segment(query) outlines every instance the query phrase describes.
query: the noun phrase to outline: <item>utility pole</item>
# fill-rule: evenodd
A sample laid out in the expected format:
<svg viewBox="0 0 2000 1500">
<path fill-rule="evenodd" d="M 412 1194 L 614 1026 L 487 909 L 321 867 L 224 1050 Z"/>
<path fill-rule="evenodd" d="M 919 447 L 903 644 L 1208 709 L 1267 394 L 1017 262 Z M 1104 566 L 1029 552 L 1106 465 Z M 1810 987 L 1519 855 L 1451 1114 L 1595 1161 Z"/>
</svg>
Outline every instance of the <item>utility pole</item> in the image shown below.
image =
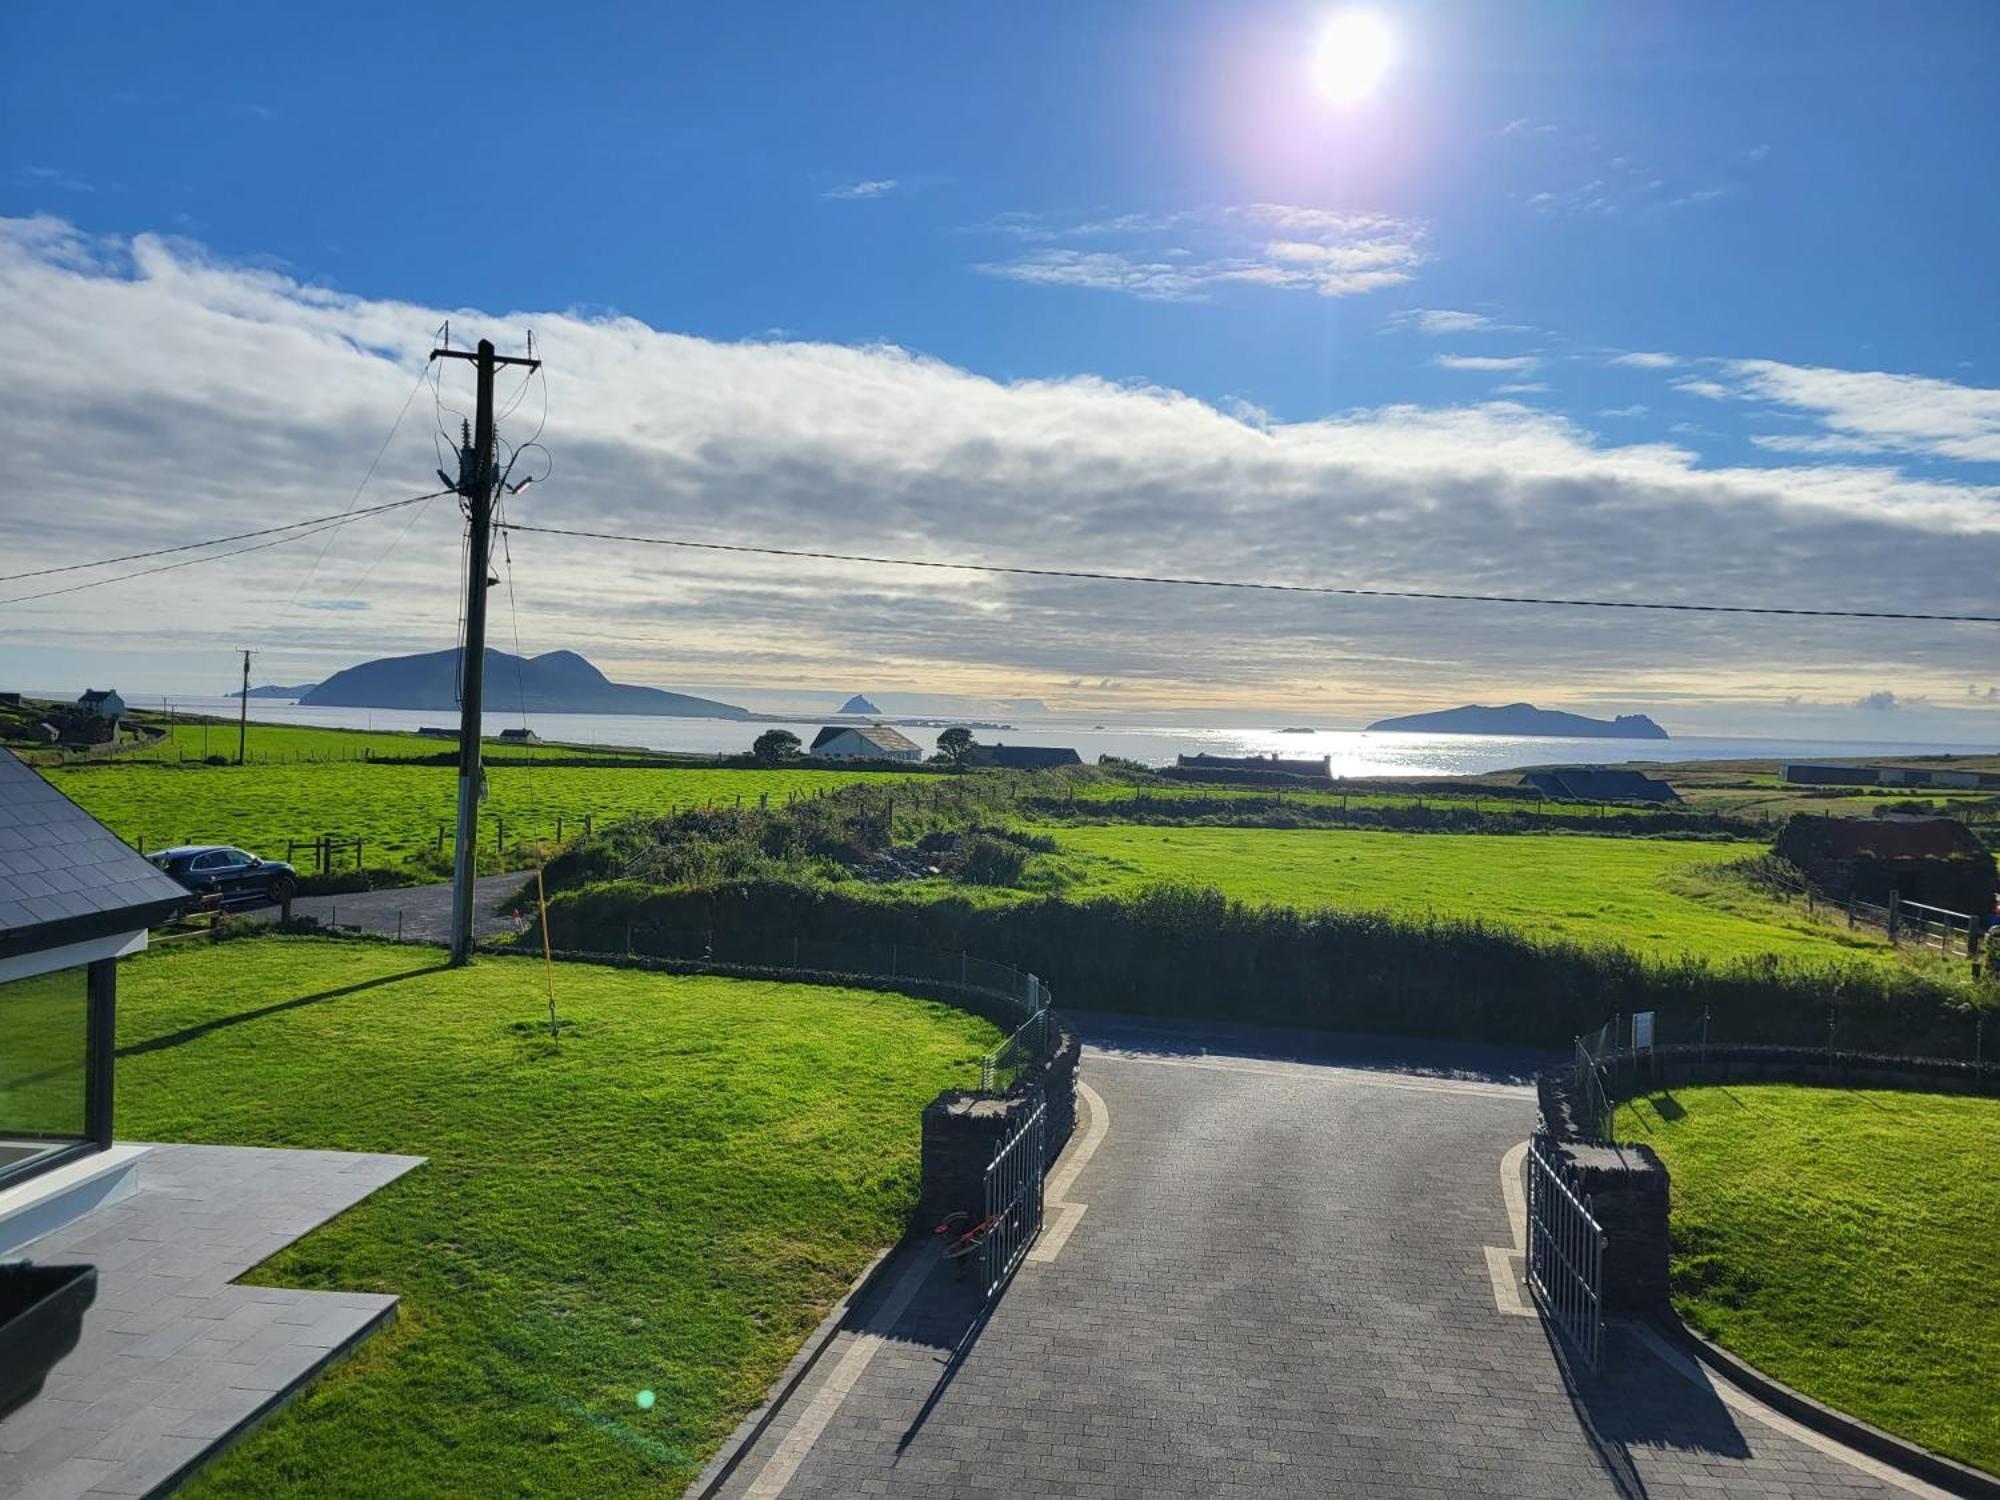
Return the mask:
<svg viewBox="0 0 2000 1500">
<path fill-rule="evenodd" d="M 461 662 L 461 711 L 450 961 L 455 966 L 468 962 L 473 946 L 473 884 L 477 847 L 477 814 L 481 777 L 481 725 L 486 608 L 494 479 L 494 373 L 503 364 L 538 368 L 539 360 L 497 356 L 490 340 L 481 340 L 475 351 L 433 349 L 431 359 L 462 359 L 476 364 L 476 403 L 474 428 L 469 445 L 461 447 L 458 489 L 467 513 L 470 543 L 466 584 L 464 644 Z"/>
<path fill-rule="evenodd" d="M 247 708 L 250 683 L 250 661 L 255 652 L 247 648 L 242 650 L 242 689 L 239 699 L 239 746 L 237 763 L 240 767 L 245 764 L 247 740 Z"/>
</svg>

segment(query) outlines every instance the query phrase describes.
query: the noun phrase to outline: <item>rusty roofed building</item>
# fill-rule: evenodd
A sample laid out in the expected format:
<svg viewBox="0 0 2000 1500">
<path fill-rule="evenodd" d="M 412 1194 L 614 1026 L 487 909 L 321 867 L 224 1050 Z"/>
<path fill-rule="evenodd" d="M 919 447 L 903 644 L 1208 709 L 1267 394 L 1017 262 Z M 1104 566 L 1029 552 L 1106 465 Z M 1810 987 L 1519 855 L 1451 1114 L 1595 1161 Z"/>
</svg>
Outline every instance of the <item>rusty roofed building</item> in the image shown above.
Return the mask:
<svg viewBox="0 0 2000 1500">
<path fill-rule="evenodd" d="M 1965 825 L 1951 819 L 1855 819 L 1799 814 L 1790 819 L 1774 844 L 1774 853 L 1791 863 L 1833 897 L 1885 903 L 1893 890 L 1904 900 L 1980 915 L 1992 912 L 1999 880 L 1994 857 Z"/>
</svg>

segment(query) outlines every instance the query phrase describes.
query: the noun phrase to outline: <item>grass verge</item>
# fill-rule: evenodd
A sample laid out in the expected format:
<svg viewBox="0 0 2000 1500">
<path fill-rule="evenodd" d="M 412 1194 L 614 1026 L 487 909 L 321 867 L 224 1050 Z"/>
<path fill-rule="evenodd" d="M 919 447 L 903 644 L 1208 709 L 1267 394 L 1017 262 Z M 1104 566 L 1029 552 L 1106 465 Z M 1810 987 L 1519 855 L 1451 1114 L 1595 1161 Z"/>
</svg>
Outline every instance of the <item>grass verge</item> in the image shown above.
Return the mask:
<svg viewBox="0 0 2000 1500">
<path fill-rule="evenodd" d="M 120 1134 L 131 1138 L 413 1153 L 429 1162 L 267 1263 L 249 1279 L 278 1285 L 400 1293 L 400 1319 L 192 1485 L 194 1495 L 581 1495 L 679 1492 L 875 1250 L 898 1233 L 915 1196 L 920 1108 L 939 1088 L 967 1082 L 997 1033 L 980 1021 L 933 1003 L 860 991 L 653 975 L 573 964 L 556 969 L 562 1040 L 548 1038 L 539 964 L 502 958 L 445 971 L 427 950 L 305 939 L 264 938 L 167 950 L 126 964 L 121 989 Z"/>
<path fill-rule="evenodd" d="M 1673 1174 L 1674 1302 L 1690 1325 L 1794 1388 L 1939 1452 L 1990 1471 L 2000 1471 L 2000 1312 L 2000 1178 L 1994 1171 L 2000 1099 L 1770 1085 L 1690 1088 L 1621 1107 L 1621 1134 L 1654 1146 Z"/>
</svg>

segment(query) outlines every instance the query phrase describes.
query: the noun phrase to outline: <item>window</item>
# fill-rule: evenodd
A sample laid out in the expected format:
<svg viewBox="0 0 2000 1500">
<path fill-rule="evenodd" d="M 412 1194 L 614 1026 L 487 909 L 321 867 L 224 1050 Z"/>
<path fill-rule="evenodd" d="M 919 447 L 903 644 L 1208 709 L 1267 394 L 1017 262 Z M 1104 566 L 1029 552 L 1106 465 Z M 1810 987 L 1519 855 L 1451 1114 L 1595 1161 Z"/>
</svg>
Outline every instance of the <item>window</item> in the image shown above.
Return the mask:
<svg viewBox="0 0 2000 1500">
<path fill-rule="evenodd" d="M 0 1182 L 17 1175 L 34 1162 L 88 1139 L 87 1080 L 89 1007 L 87 969 L 80 967 L 0 983 Z"/>
<path fill-rule="evenodd" d="M 222 868 L 225 862 L 225 856 L 219 851 L 197 855 L 189 864 L 190 871 L 203 872 L 214 871 Z"/>
</svg>

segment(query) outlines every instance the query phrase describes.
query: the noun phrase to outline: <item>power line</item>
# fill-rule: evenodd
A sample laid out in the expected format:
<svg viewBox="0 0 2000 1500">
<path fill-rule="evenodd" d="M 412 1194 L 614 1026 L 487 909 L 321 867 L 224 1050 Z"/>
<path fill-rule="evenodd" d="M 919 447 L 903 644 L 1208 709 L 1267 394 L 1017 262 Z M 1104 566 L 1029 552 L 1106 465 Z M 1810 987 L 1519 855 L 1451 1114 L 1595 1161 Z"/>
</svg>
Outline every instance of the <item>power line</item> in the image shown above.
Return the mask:
<svg viewBox="0 0 2000 1500">
<path fill-rule="evenodd" d="M 41 576 L 211 547 L 252 537 L 273 537 L 232 551 L 202 555 L 154 567 L 0 600 L 1 606 L 64 595 L 266 549 L 305 539 L 374 515 L 422 503 L 446 491 L 429 494 L 280 527 L 268 528 L 205 541 L 19 575 L 14 578 Z"/>
<path fill-rule="evenodd" d="M 1581 608 L 1641 610 L 1694 613 L 1933 622 L 2000 624 L 2000 616 L 1579 598 L 1306 584 L 1123 573 L 933 560 L 631 535 L 507 522 L 507 530 L 704 551 L 991 574 L 1109 582 L 1371 598 Z"/>
</svg>

